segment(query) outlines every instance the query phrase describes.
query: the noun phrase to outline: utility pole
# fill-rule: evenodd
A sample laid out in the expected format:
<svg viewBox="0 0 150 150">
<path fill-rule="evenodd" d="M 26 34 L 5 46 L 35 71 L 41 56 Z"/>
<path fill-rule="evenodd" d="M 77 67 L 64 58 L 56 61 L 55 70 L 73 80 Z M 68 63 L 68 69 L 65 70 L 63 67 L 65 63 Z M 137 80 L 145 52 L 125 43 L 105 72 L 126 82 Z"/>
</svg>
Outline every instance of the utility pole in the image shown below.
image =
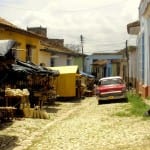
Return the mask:
<svg viewBox="0 0 150 150">
<path fill-rule="evenodd" d="M 128 41 L 126 39 L 126 52 L 127 66 L 127 85 L 129 91 L 129 60 L 128 47 Z"/>
<path fill-rule="evenodd" d="M 83 41 L 84 43 L 83 37 L 84 36 L 80 35 L 81 46 L 82 52 L 82 69 L 84 73 L 84 59 L 83 46 Z"/>
</svg>

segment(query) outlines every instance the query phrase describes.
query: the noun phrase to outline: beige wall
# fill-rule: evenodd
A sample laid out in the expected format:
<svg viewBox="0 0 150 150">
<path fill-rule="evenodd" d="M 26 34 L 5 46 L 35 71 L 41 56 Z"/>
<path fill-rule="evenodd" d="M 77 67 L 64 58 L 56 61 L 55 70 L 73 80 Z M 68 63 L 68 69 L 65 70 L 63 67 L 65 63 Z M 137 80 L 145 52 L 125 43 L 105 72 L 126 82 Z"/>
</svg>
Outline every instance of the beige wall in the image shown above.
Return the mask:
<svg viewBox="0 0 150 150">
<path fill-rule="evenodd" d="M 36 47 L 32 49 L 32 62 L 36 64 L 40 63 L 38 61 L 38 60 L 40 45 L 40 40 L 38 38 L 34 38 L 26 35 L 23 35 L 23 34 L 10 31 L 4 30 L 0 30 L 0 40 L 8 40 L 10 39 L 15 40 L 21 45 L 18 47 L 17 54 L 18 59 L 23 60 L 21 61 L 25 61 L 26 59 L 26 44 L 29 44 L 34 46 Z"/>
<path fill-rule="evenodd" d="M 42 63 L 44 63 L 48 68 L 50 65 L 50 60 L 51 54 L 47 52 L 41 51 L 39 53 L 39 64 Z"/>
</svg>

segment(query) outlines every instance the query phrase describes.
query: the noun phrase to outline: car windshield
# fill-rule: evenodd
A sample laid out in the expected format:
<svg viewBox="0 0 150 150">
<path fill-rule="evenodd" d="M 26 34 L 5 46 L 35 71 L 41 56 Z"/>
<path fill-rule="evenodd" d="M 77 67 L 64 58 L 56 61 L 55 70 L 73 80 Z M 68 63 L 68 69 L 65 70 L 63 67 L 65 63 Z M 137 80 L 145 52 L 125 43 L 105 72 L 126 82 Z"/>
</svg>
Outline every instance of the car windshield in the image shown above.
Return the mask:
<svg viewBox="0 0 150 150">
<path fill-rule="evenodd" d="M 105 79 L 100 81 L 99 84 L 100 85 L 104 85 L 117 84 L 122 84 L 124 82 L 119 78 L 116 78 L 112 79 Z"/>
</svg>

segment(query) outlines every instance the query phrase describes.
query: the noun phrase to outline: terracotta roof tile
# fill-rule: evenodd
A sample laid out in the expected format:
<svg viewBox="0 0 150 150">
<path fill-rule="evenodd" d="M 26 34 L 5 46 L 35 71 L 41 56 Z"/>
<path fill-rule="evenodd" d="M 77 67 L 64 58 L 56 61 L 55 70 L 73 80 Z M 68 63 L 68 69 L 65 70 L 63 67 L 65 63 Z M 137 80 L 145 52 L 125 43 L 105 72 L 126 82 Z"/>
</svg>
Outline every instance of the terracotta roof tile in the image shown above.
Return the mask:
<svg viewBox="0 0 150 150">
<path fill-rule="evenodd" d="M 18 27 L 6 20 L 0 17 L 0 23 L 6 25 L 16 28 L 18 28 Z"/>
<path fill-rule="evenodd" d="M 106 65 L 107 64 L 107 60 L 98 60 L 91 65 Z"/>
<path fill-rule="evenodd" d="M 18 27 L 6 20 L 1 17 L 0 18 L 0 25 L 3 26 L 3 27 L 8 29 L 9 30 L 13 30 L 17 32 L 31 36 L 32 36 L 42 39 L 40 38 L 44 39 L 48 39 L 44 37 L 35 33 L 27 31 Z"/>
<path fill-rule="evenodd" d="M 129 33 L 130 32 L 130 28 L 137 27 L 141 28 L 140 27 L 140 21 L 138 19 L 137 21 L 127 24 L 127 32 Z"/>
</svg>

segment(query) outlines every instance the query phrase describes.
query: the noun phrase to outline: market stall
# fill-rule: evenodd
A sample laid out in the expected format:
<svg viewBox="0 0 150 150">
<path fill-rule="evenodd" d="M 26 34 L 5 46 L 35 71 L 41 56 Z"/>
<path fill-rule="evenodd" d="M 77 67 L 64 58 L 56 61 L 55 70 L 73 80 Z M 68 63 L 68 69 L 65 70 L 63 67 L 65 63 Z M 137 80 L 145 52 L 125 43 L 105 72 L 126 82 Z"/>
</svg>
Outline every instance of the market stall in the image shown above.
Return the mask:
<svg viewBox="0 0 150 150">
<path fill-rule="evenodd" d="M 61 98 L 74 97 L 80 98 L 82 95 L 81 96 L 82 90 L 81 80 L 80 77 L 79 70 L 78 66 L 61 66 L 59 67 L 46 67 L 49 69 L 56 70 L 54 71 L 59 71 L 60 73 L 60 74 L 57 79 L 55 83 L 56 93 L 58 96 L 59 97 Z"/>
<path fill-rule="evenodd" d="M 14 49 L 13 47 L 15 43 L 15 41 L 11 40 L 7 40 L 3 41 L 0 41 L 0 95 L 0 119 L 7 115 L 12 113 L 6 113 L 6 111 L 11 112 L 10 110 L 14 110 L 15 107 L 15 115 L 24 116 L 42 117 L 42 115 L 36 115 L 34 112 L 40 112 L 40 114 L 41 114 L 43 103 L 47 101 L 54 101 L 56 97 L 56 92 L 54 88 L 53 83 L 55 79 L 59 74 L 59 73 L 60 72 L 56 71 L 49 70 L 41 66 L 36 65 L 30 62 L 26 62 L 20 61 L 15 59 L 14 54 Z M 27 116 L 27 112 L 32 112 L 28 115 Z"/>
<path fill-rule="evenodd" d="M 93 96 L 94 92 L 94 87 L 95 77 L 94 76 L 81 71 L 80 70 L 81 80 L 81 84 L 85 86 L 84 91 L 84 95 L 88 97 Z"/>
<path fill-rule="evenodd" d="M 43 104 L 48 101 L 55 101 L 56 95 L 55 89 L 53 87 L 53 81 L 59 74 L 58 72 L 54 71 L 48 70 L 40 66 L 35 65 L 31 63 L 22 62 L 22 61 L 17 60 L 16 59 L 15 64 L 11 64 L 11 69 L 8 70 L 8 75 L 5 87 L 5 102 L 3 105 L 7 106 L 11 106 L 16 108 L 17 115 L 21 116 L 30 117 L 38 117 L 42 118 L 42 113 L 43 115 L 42 108 Z M 35 115 L 34 111 L 35 112 L 36 112 L 41 115 Z"/>
<path fill-rule="evenodd" d="M 28 89 L 30 93 L 29 98 L 31 105 L 31 107 L 33 107 L 37 105 L 41 107 L 39 108 L 42 108 L 43 103 L 48 100 L 54 101 L 56 96 L 56 93 L 53 85 L 53 81 L 59 74 L 59 73 L 55 71 L 48 70 L 40 66 L 35 65 L 31 63 L 27 63 L 20 61 L 16 61 L 17 64 L 13 64 L 13 70 L 10 74 L 16 77 L 15 80 L 13 77 L 14 82 L 16 82 L 11 85 L 16 85 L 14 86 L 21 89 L 26 88 Z M 10 77 L 9 81 L 12 82 L 11 77 Z"/>
<path fill-rule="evenodd" d="M 15 57 L 14 57 L 12 48 L 15 47 L 16 43 L 16 41 L 12 40 L 0 40 L 0 122 L 3 121 L 8 121 L 13 119 L 14 117 L 16 108 L 12 106 L 6 106 L 5 97 L 5 89 L 7 81 L 8 74 L 8 70 L 11 68 L 11 64 L 15 62 Z"/>
</svg>

